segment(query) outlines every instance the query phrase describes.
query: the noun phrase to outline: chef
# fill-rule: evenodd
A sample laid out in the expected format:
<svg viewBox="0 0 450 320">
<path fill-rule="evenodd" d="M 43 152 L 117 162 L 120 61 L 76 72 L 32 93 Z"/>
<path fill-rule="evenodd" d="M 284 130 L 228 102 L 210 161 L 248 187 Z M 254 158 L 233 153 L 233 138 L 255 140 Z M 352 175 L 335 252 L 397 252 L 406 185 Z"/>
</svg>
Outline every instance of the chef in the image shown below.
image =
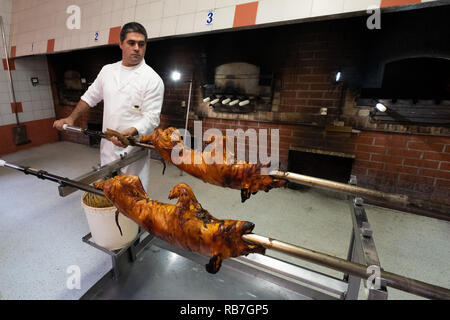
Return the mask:
<svg viewBox="0 0 450 320">
<path fill-rule="evenodd" d="M 147 32 L 141 24 L 131 21 L 123 26 L 120 33 L 120 47 L 122 51 L 122 60 L 112 64 L 105 65 L 101 70 L 96 79 L 81 98 L 69 117 L 54 121 L 53 127 L 62 130 L 64 124 L 73 125 L 76 119 L 90 108 L 96 106 L 102 99 L 104 102 L 103 125 L 103 131 L 109 128 L 120 132 L 124 135 L 138 136 L 150 135 L 159 124 L 164 92 L 164 84 L 159 75 L 149 66 L 145 62 L 144 57 L 146 49 Z M 139 147 L 125 146 L 114 136 L 110 141 L 102 139 L 100 149 L 101 166 L 120 158 L 120 155 L 126 152 L 129 154 L 136 151 Z M 121 169 L 122 173 L 138 175 L 143 185 L 147 190 L 149 181 L 149 159 L 145 157 Z"/>
</svg>

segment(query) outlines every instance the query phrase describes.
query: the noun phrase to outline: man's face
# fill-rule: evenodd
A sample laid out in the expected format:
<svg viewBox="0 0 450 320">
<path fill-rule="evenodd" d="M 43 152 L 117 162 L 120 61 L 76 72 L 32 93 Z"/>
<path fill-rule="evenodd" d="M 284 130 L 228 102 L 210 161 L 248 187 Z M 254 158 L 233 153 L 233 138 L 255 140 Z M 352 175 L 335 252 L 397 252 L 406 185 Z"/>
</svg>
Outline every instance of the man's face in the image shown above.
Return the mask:
<svg viewBox="0 0 450 320">
<path fill-rule="evenodd" d="M 123 65 L 128 66 L 132 66 L 136 65 L 140 63 L 144 57 L 146 48 L 146 40 L 144 35 L 139 33 L 134 32 L 126 33 L 126 37 L 123 42 L 120 43 L 120 47 L 122 51 L 122 57 Z"/>
</svg>

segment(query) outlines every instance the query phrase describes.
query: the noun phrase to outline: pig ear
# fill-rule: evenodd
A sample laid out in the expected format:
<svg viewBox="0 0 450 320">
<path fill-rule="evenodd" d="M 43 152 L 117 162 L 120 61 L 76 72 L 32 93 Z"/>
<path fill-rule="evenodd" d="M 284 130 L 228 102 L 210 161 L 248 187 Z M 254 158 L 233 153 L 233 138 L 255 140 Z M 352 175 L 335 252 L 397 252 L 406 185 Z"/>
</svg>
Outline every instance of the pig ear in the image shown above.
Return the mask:
<svg viewBox="0 0 450 320">
<path fill-rule="evenodd" d="M 178 198 L 178 201 L 176 205 L 183 208 L 187 210 L 190 206 L 192 204 L 195 208 L 199 205 L 197 200 L 191 188 L 187 184 L 181 183 L 177 185 L 170 191 L 169 198 L 170 199 Z"/>
</svg>

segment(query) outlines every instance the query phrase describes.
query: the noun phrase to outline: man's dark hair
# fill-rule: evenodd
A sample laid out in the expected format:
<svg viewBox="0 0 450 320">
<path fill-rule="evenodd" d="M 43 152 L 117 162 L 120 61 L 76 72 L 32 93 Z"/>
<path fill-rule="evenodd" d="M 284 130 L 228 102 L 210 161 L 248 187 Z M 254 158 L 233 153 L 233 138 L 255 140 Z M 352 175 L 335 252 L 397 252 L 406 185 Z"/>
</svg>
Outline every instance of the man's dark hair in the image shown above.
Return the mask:
<svg viewBox="0 0 450 320">
<path fill-rule="evenodd" d="M 129 22 L 123 26 L 120 32 L 120 42 L 122 43 L 125 39 L 127 34 L 133 32 L 142 34 L 145 36 L 145 40 L 147 40 L 147 33 L 145 28 L 140 23 L 134 22 Z"/>
</svg>

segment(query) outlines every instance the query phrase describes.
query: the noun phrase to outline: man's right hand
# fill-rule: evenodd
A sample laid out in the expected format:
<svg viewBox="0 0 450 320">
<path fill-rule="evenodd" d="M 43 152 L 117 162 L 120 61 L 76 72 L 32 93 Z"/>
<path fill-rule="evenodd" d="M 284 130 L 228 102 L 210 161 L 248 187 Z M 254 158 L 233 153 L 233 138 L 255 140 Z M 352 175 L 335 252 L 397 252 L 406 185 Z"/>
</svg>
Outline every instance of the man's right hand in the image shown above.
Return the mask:
<svg viewBox="0 0 450 320">
<path fill-rule="evenodd" d="M 54 121 L 53 126 L 53 128 L 55 128 L 61 131 L 62 129 L 63 131 L 63 125 L 65 124 L 69 124 L 67 125 L 73 126 L 74 122 L 74 120 L 70 117 L 66 117 L 68 118 L 65 118 Z"/>
</svg>

